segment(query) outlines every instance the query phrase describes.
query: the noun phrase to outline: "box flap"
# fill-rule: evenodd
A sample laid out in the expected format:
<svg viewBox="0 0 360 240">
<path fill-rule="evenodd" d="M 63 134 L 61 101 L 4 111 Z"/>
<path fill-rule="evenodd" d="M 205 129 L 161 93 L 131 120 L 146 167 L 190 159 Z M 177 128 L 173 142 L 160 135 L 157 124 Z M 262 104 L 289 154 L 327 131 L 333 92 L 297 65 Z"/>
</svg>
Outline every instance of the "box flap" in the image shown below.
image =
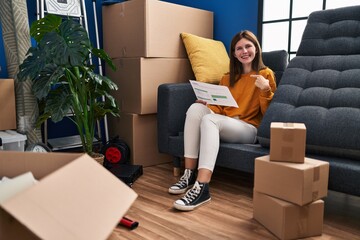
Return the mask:
<svg viewBox="0 0 360 240">
<path fill-rule="evenodd" d="M 55 171 L 61 167 L 65 165 L 84 154 L 77 153 L 79 154 L 71 153 L 56 153 L 54 152 L 48 153 L 26 152 L 12 151 L 0 151 L 0 177 L 6 176 L 7 177 L 12 178 L 27 172 L 31 172 L 37 180 L 39 180 Z"/>
<path fill-rule="evenodd" d="M 109 236 L 121 217 L 125 214 L 137 196 L 135 192 L 102 167 L 88 155 L 82 155 L 82 156 L 42 179 L 39 183 L 13 198 L 3 203 L 2 207 L 9 213 L 41 239 L 65 239 L 69 240 L 74 239 L 94 240 L 105 239 Z"/>
<path fill-rule="evenodd" d="M 306 130 L 306 127 L 304 123 L 288 122 L 272 122 L 270 125 L 271 128 L 289 129 L 299 129 Z"/>
</svg>

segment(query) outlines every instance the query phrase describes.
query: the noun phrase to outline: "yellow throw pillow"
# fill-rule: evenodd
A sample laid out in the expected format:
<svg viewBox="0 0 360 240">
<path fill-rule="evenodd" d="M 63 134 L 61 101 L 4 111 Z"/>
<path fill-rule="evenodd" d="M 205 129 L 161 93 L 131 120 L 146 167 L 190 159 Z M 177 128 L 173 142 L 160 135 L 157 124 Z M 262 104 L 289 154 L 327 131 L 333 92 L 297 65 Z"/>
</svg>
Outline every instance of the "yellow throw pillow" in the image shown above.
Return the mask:
<svg viewBox="0 0 360 240">
<path fill-rule="evenodd" d="M 193 71 L 197 81 L 217 84 L 225 73 L 229 72 L 229 57 L 226 50 L 225 46 L 222 42 L 211 39 L 201 37 L 187 33 L 180 33 L 187 52 Z"/>
</svg>

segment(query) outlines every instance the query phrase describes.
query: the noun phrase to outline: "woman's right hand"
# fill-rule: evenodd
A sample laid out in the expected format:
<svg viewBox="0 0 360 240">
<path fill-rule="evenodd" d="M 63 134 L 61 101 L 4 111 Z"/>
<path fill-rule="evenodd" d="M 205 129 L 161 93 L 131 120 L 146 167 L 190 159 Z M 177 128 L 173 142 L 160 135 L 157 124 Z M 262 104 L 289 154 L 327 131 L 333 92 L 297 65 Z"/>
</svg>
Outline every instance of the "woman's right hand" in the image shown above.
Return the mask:
<svg viewBox="0 0 360 240">
<path fill-rule="evenodd" d="M 207 104 L 207 102 L 203 100 L 198 100 L 198 99 L 194 102 L 199 103 L 200 103 L 206 106 Z"/>
</svg>

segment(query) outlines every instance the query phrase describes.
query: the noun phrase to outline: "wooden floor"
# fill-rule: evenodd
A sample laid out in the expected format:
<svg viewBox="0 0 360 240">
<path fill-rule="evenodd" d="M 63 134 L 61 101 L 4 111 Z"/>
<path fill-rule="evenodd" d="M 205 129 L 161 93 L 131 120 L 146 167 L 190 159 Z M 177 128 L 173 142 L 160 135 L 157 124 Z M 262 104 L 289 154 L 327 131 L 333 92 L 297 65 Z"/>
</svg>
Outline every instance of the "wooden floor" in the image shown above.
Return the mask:
<svg viewBox="0 0 360 240">
<path fill-rule="evenodd" d="M 221 168 L 216 168 L 210 186 L 211 202 L 191 212 L 181 212 L 173 209 L 172 204 L 179 196 L 168 194 L 167 190 L 170 184 L 178 180 L 172 175 L 172 164 L 163 164 L 156 166 L 143 168 L 144 174 L 133 184 L 133 190 L 137 192 L 139 196 L 128 212 L 126 216 L 131 219 L 139 222 L 139 226 L 135 230 L 130 230 L 122 226 L 117 227 L 112 234 L 124 239 L 218 239 L 278 239 L 256 221 L 253 217 L 252 199 L 253 177 L 249 174 Z M 344 239 L 349 240 L 360 239 L 360 198 L 330 191 L 325 199 L 325 209 L 323 231 L 322 236 L 307 238 L 315 240 L 326 239 Z"/>
</svg>

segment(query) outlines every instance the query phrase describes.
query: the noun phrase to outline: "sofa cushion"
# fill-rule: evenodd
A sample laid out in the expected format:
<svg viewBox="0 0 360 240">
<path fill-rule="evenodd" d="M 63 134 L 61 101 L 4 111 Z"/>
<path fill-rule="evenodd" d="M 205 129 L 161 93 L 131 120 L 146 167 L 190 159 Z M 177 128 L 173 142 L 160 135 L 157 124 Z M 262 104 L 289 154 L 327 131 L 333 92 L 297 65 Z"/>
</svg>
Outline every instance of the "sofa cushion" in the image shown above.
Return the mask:
<svg viewBox="0 0 360 240">
<path fill-rule="evenodd" d="M 229 72 L 229 57 L 226 50 L 225 46 L 222 42 L 211 39 L 200 37 L 192 34 L 186 33 L 180 33 L 184 44 L 195 76 L 197 81 L 205 82 L 218 84 L 225 73 Z"/>
<path fill-rule="evenodd" d="M 269 147 L 270 122 L 300 122 L 305 124 L 307 129 L 307 152 L 350 158 L 360 160 L 360 35 L 360 6 L 349 7 L 315 12 L 310 15 L 296 57 L 292 59 L 284 73 L 278 88 L 258 130 L 258 138 L 261 145 Z"/>
<path fill-rule="evenodd" d="M 279 85 L 281 79 L 284 71 L 286 67 L 288 64 L 288 53 L 284 50 L 273 50 L 275 51 L 263 52 L 262 51 L 262 56 L 264 64 L 270 68 L 275 74 L 276 80 L 277 85 Z"/>
</svg>

